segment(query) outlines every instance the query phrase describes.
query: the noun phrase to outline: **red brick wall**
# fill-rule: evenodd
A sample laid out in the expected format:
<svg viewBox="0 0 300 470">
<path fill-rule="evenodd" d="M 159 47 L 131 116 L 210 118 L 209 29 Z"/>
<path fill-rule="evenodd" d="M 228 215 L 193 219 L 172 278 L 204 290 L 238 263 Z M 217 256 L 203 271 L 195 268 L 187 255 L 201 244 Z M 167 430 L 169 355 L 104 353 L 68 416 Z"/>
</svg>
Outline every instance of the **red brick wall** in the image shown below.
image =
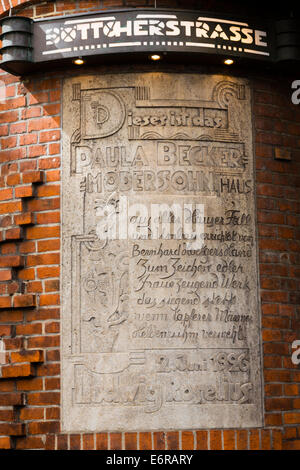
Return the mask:
<svg viewBox="0 0 300 470">
<path fill-rule="evenodd" d="M 176 431 L 169 432 L 113 433 L 60 435 L 60 313 L 59 308 L 60 240 L 59 236 L 60 204 L 61 124 L 60 120 L 62 76 L 53 74 L 33 77 L 21 81 L 15 77 L 0 70 L 0 80 L 6 84 L 6 99 L 0 102 L 0 295 L 0 338 L 5 344 L 6 364 L 1 366 L 0 389 L 0 448 L 33 449 L 258 449 L 300 449 L 300 368 L 291 363 L 292 341 L 300 338 L 299 284 L 300 264 L 299 220 L 300 150 L 300 107 L 291 103 L 291 80 L 266 77 L 252 78 L 254 123 L 256 136 L 257 198 L 257 209 L 259 244 L 265 391 L 265 425 L 264 429 Z M 13 13 L 31 16 L 48 15 L 79 12 L 85 9 L 151 5 L 150 1 L 123 1 L 118 0 L 88 1 L 27 2 L 19 0 L 0 0 L 0 14 L 6 14 L 9 7 L 15 7 Z M 274 159 L 280 150 L 289 151 L 291 161 Z M 160 1 L 157 6 L 182 6 L 183 2 Z M 185 8 L 195 8 L 195 2 L 184 1 Z M 215 2 L 206 2 L 207 9 L 215 7 Z"/>
</svg>

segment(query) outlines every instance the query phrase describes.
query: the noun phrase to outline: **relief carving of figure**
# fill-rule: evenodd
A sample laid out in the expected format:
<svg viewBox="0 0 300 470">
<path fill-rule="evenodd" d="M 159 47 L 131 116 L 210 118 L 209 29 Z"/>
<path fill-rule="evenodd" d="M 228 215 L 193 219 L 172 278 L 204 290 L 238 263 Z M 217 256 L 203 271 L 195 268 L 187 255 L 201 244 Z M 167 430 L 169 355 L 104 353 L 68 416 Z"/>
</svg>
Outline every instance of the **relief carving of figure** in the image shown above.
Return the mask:
<svg viewBox="0 0 300 470">
<path fill-rule="evenodd" d="M 111 352 L 119 335 L 119 328 L 127 319 L 129 314 L 128 271 L 128 266 L 129 260 L 125 244 L 117 240 L 99 240 L 95 231 L 92 231 L 95 236 L 95 241 L 86 243 L 85 247 L 88 251 L 87 270 L 82 278 L 82 289 L 84 300 L 83 321 L 84 329 L 88 338 L 88 342 L 84 345 L 94 352 Z M 109 206 L 118 202 L 114 200 L 109 200 L 108 204 L 104 201 L 96 201 L 96 216 L 103 216 L 103 223 L 105 223 L 110 212 Z"/>
</svg>

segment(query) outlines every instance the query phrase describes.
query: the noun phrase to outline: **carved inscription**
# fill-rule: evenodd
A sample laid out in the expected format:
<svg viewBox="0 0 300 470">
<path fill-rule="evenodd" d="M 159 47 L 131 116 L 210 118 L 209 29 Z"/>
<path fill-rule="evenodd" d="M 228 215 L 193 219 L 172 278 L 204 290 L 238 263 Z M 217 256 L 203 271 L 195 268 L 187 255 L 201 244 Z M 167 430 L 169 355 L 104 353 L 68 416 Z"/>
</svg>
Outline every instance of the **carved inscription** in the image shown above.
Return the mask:
<svg viewBox="0 0 300 470">
<path fill-rule="evenodd" d="M 178 74 L 127 74 L 115 76 L 66 79 L 64 93 L 63 233 L 62 300 L 63 408 L 62 427 L 64 431 L 105 431 L 253 427 L 262 426 L 260 343 L 260 321 L 257 287 L 257 258 L 254 193 L 252 128 L 249 86 L 246 81 L 215 76 L 202 76 Z M 202 226 L 197 245 L 191 243 L 187 227 Z M 159 206 L 159 212 L 153 212 L 153 206 Z M 155 223 L 160 227 L 156 234 Z"/>
</svg>

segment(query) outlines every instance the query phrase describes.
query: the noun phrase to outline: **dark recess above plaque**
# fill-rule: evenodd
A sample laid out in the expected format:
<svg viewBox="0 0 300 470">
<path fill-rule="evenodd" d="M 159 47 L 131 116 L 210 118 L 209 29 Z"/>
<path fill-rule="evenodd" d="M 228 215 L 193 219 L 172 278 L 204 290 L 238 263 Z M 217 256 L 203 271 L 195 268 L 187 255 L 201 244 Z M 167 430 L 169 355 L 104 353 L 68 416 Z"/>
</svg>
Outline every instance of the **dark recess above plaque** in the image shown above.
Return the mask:
<svg viewBox="0 0 300 470">
<path fill-rule="evenodd" d="M 292 19 L 287 20 L 283 20 L 277 21 L 275 25 L 276 31 L 276 37 L 277 59 L 279 61 L 285 61 L 289 60 L 293 61 L 300 61 L 300 20 Z"/>
<path fill-rule="evenodd" d="M 26 17 L 16 16 L 5 17 L 1 20 L 2 32 L 0 37 L 2 43 L 0 67 L 15 75 L 25 75 L 40 71 L 61 69 L 73 66 L 73 60 L 81 56 L 87 66 L 124 62 L 128 63 L 148 60 L 150 54 L 156 53 L 161 55 L 166 62 L 174 62 L 196 64 L 222 64 L 225 58 L 231 58 L 240 66 L 260 67 L 265 63 L 268 69 L 286 70 L 299 65 L 300 57 L 300 20 L 295 18 L 270 20 L 256 20 L 245 18 L 235 18 L 223 14 L 184 10 L 149 9 L 138 9 L 117 10 L 35 20 Z"/>
</svg>

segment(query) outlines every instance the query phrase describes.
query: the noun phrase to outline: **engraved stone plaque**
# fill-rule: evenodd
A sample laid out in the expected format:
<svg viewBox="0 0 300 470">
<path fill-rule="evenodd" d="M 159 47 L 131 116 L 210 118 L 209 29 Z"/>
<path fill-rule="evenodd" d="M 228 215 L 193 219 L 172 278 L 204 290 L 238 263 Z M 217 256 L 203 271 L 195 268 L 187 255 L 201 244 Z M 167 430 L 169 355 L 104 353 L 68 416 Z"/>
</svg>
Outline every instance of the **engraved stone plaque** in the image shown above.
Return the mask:
<svg viewBox="0 0 300 470">
<path fill-rule="evenodd" d="M 63 432 L 129 431 L 181 429 L 258 427 L 262 425 L 262 395 L 260 327 L 255 209 L 255 197 L 250 86 L 246 80 L 214 75 L 144 73 L 77 77 L 65 80 L 63 112 L 62 235 L 62 428 Z M 187 228 L 202 227 L 197 239 L 188 236 Z"/>
</svg>

